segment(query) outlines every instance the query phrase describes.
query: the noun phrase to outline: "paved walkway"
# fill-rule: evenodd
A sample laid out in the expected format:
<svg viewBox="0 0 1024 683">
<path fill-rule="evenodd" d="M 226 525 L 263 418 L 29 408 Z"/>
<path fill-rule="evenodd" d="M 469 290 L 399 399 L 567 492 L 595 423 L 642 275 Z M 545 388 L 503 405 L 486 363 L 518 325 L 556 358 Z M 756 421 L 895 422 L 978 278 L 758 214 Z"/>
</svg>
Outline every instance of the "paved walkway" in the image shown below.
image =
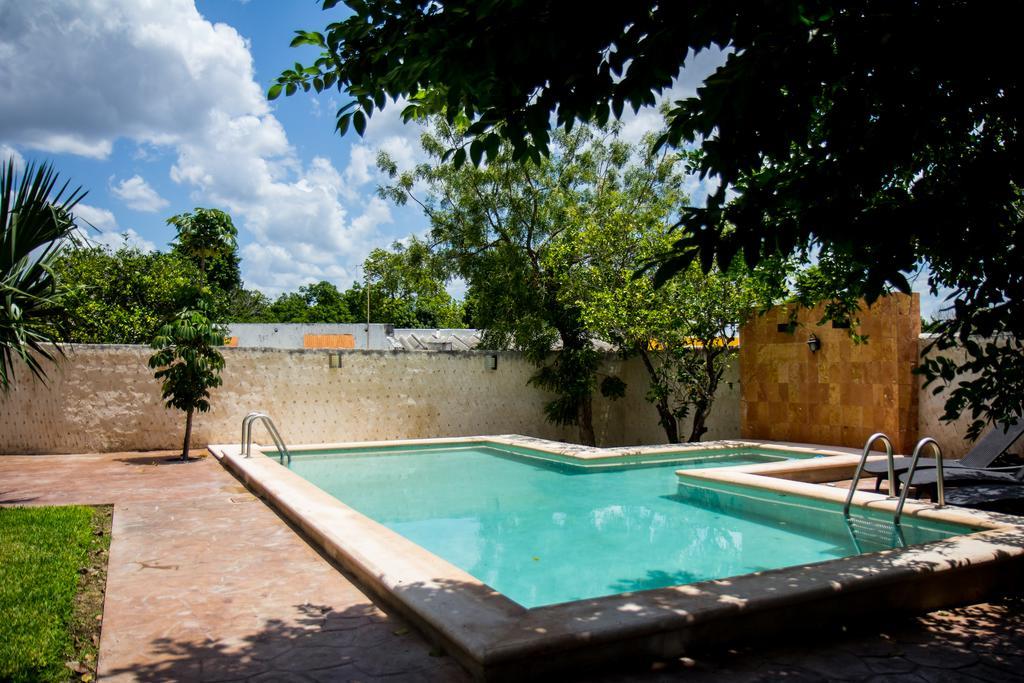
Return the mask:
<svg viewBox="0 0 1024 683">
<path fill-rule="evenodd" d="M 101 455 L 0 457 L 0 504 L 115 504 L 113 531 L 99 666 L 100 678 L 112 681 L 380 681 L 466 681 L 466 676 L 452 658 L 440 654 L 398 618 L 380 609 L 353 583 L 303 541 L 284 521 L 243 487 L 212 458 L 186 464 L 166 463 L 167 453 L 122 453 Z M 836 630 L 809 642 L 804 635 L 754 648 L 740 647 L 700 657 L 581 677 L 601 681 L 656 681 L 883 680 L 888 681 L 1019 680 L 1024 668 L 1024 600 L 1013 595 L 1000 601 L 903 620 L 871 630 Z"/>
</svg>

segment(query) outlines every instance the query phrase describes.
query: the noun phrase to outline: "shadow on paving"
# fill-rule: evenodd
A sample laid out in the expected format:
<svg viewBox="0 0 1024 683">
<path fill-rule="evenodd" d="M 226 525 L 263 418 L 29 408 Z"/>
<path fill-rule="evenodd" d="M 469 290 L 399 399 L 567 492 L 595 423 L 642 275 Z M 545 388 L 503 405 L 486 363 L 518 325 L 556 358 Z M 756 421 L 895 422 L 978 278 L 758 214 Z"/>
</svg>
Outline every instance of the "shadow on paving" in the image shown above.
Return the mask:
<svg viewBox="0 0 1024 683">
<path fill-rule="evenodd" d="M 388 677 L 392 680 L 453 681 L 469 680 L 457 663 L 435 650 L 396 618 L 384 615 L 373 604 L 367 603 L 339 611 L 327 606 L 304 604 L 295 606 L 295 618 L 287 622 L 276 619 L 268 621 L 255 632 L 235 640 L 209 640 L 202 642 L 161 638 L 154 641 L 148 656 L 153 663 L 102 671 L 104 677 L 123 675 L 137 681 L 227 681 L 246 680 L 269 681 L 365 681 Z"/>
<path fill-rule="evenodd" d="M 596 683 L 618 683 L 626 681 L 708 683 L 715 681 L 742 683 L 782 681 L 1019 681 L 1024 670 L 1024 593 L 995 599 L 989 603 L 936 611 L 922 616 L 834 625 L 811 633 L 787 632 L 757 643 L 747 642 L 704 651 L 669 661 L 652 662 L 647 672 L 619 669 L 588 678 Z"/>
<path fill-rule="evenodd" d="M 0 491 L 0 505 L 16 505 L 34 502 L 38 500 L 38 496 L 24 497 L 11 497 L 12 492 Z"/>
<path fill-rule="evenodd" d="M 189 461 L 182 461 L 180 458 L 180 452 L 176 454 L 174 452 L 163 451 L 152 454 L 134 457 L 128 457 L 116 458 L 115 461 L 126 465 L 135 466 L 185 465 L 205 461 L 207 456 L 199 457 L 190 456 Z"/>
<path fill-rule="evenodd" d="M 933 612 L 927 615 L 871 623 L 863 621 L 832 625 L 812 631 L 789 630 L 767 640 L 742 642 L 719 648 L 701 647 L 687 656 L 666 661 L 628 660 L 596 670 L 580 668 L 551 675 L 551 680 L 614 683 L 630 681 L 668 682 L 684 679 L 689 683 L 763 681 L 973 680 L 1016 681 L 1024 667 L 1024 596 L 1012 595 L 989 603 Z M 470 679 L 453 658 L 444 656 L 398 618 L 385 615 L 369 602 L 342 610 L 311 604 L 296 605 L 292 620 L 270 620 L 251 633 L 235 639 L 201 641 L 167 638 L 154 640 L 148 657 L 153 663 L 102 672 L 108 677 L 123 674 L 136 681 L 192 680 L 197 681 L 369 681 L 386 678 L 395 681 L 466 681 Z M 440 601 L 455 585 L 431 592 Z"/>
</svg>

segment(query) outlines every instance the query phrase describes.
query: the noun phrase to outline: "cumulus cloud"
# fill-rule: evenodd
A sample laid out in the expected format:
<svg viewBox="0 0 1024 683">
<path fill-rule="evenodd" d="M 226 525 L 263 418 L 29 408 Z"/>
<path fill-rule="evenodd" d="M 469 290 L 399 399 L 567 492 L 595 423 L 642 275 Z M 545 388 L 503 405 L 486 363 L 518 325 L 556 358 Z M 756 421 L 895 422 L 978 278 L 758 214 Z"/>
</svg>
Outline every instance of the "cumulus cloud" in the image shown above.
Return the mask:
<svg viewBox="0 0 1024 683">
<path fill-rule="evenodd" d="M 134 229 L 127 229 L 122 231 L 103 231 L 98 233 L 92 233 L 88 235 L 88 241 L 94 244 L 105 246 L 113 250 L 115 250 L 125 245 L 137 248 L 145 252 L 151 252 L 156 250 L 156 246 L 153 242 L 142 237 Z"/>
<path fill-rule="evenodd" d="M 125 137 L 154 144 L 170 144 L 204 126 L 208 111 L 225 110 L 235 115 L 249 111 L 261 99 L 255 81 L 238 77 L 251 72 L 251 55 L 238 33 L 228 25 L 205 22 L 190 0 L 96 0 L 87 4 L 70 0 L 56 0 L 44 3 L 6 3 L 0 29 L 0 88 L 0 138 L 33 148 L 101 158 L 110 154 L 115 139 Z"/>
<path fill-rule="evenodd" d="M 144 212 L 155 212 L 167 207 L 170 203 L 158 194 L 141 176 L 136 175 L 111 186 L 111 193 L 120 199 L 128 206 L 133 209 Z"/>
<path fill-rule="evenodd" d="M 155 251 L 156 247 L 153 242 L 142 237 L 139 233 L 132 229 L 119 230 L 116 217 L 112 211 L 82 203 L 78 203 L 74 210 L 75 217 L 79 222 L 79 237 L 87 243 L 104 246 L 115 250 L 124 245 L 131 246 L 147 252 Z"/>
<path fill-rule="evenodd" d="M 369 121 L 364 137 L 351 148 L 350 158 L 343 175 L 350 191 L 385 182 L 386 178 L 377 169 L 376 163 L 379 152 L 385 152 L 397 165 L 400 170 L 410 170 L 416 165 L 426 160 L 426 155 L 419 142 L 423 129 L 421 125 L 414 122 L 403 123 L 400 112 L 409 104 L 406 100 L 399 100 L 388 105 L 383 112 L 376 113 Z"/>
<path fill-rule="evenodd" d="M 15 172 L 19 173 L 24 169 L 25 163 L 24 157 L 13 147 L 7 144 L 0 144 L 0 163 L 6 165 L 9 160 L 12 160 Z"/>
<path fill-rule="evenodd" d="M 660 110 L 663 104 L 673 105 L 677 101 L 696 96 L 697 90 L 708 76 L 724 63 L 729 53 L 714 46 L 697 52 L 690 50 L 685 61 L 684 67 L 675 78 L 671 87 L 661 93 L 655 106 L 643 108 L 635 113 L 627 107 L 622 117 L 623 128 L 622 137 L 629 142 L 639 142 L 645 135 L 661 130 L 664 126 Z"/>
<path fill-rule="evenodd" d="M 299 158 L 256 83 L 249 46 L 233 27 L 204 20 L 191 0 L 53 0 L 47 3 L 9 3 L 0 26 L 0 140 L 35 149 L 103 158 L 111 154 L 115 141 L 126 137 L 143 156 L 165 151 L 174 159 L 169 177 L 189 189 L 192 201 L 228 210 L 242 230 L 241 241 L 254 240 L 243 251 L 243 274 L 247 282 L 273 292 L 301 281 L 349 277 L 374 242 L 373 228 L 388 220 L 374 200 L 365 203 L 328 159 L 319 157 L 305 163 Z M 169 204 L 139 175 L 112 184 L 111 192 L 137 210 L 158 211 Z M 20 83 L 46 83 L 48 87 L 23 87 Z M 373 179 L 356 177 L 361 185 Z M 380 129 L 377 116 L 371 124 Z"/>
<path fill-rule="evenodd" d="M 110 230 L 118 227 L 117 221 L 113 212 L 107 209 L 96 207 L 82 203 L 78 203 L 74 210 L 75 217 L 84 221 L 93 227 L 102 230 Z"/>
</svg>

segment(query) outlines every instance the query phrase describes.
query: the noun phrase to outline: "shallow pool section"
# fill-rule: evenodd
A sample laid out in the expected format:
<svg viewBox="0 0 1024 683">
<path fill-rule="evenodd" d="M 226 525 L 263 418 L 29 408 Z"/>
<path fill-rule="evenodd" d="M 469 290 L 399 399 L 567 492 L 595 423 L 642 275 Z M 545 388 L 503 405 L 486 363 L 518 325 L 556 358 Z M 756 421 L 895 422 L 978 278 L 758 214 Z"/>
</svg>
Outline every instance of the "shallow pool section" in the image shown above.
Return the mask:
<svg viewBox="0 0 1024 683">
<path fill-rule="evenodd" d="M 971 531 L 954 525 L 907 523 L 902 538 L 883 523 L 851 528 L 839 513 L 769 492 L 751 494 L 678 484 L 677 470 L 771 462 L 799 456 L 778 451 L 744 448 L 620 458 L 578 465 L 552 454 L 502 445 L 472 445 L 306 451 L 292 458 L 291 470 L 354 509 L 453 564 L 527 608 L 627 592 L 685 584 L 834 559 L 909 543 L 921 543 Z"/>
</svg>

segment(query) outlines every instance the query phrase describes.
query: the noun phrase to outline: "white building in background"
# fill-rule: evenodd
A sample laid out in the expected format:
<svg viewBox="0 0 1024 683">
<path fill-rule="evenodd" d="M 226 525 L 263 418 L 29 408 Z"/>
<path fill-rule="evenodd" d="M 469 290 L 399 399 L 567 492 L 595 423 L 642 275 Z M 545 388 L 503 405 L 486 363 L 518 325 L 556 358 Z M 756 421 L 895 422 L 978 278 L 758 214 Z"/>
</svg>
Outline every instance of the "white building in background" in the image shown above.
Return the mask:
<svg viewBox="0 0 1024 683">
<path fill-rule="evenodd" d="M 228 346 L 250 348 L 302 349 L 307 348 L 367 350 L 450 351 L 473 350 L 480 344 L 481 336 L 480 331 L 475 329 L 434 329 L 396 328 L 390 324 L 366 323 L 233 323 L 228 325 Z"/>
</svg>

